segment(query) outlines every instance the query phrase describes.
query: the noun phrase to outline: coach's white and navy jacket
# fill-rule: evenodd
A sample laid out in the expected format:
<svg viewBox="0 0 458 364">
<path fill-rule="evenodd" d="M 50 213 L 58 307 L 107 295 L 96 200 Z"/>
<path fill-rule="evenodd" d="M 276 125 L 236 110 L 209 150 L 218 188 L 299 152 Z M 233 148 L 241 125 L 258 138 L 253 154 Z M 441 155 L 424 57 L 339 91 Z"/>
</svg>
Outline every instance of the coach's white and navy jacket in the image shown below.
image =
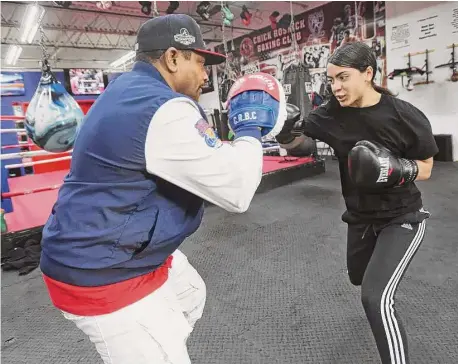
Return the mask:
<svg viewBox="0 0 458 364">
<path fill-rule="evenodd" d="M 262 177 L 262 147 L 259 138 L 244 136 L 230 144 L 222 143 L 207 122 L 203 110 L 191 99 L 173 91 L 154 66 L 143 62 L 137 62 L 132 70 L 113 80 L 87 113 L 74 147 L 71 168 L 59 192 L 58 197 L 43 231 L 41 269 L 52 300 L 56 307 L 76 315 L 93 315 L 109 313 L 134 302 L 149 294 L 165 282 L 171 262 L 171 255 L 189 235 L 196 231 L 203 218 L 203 198 L 231 212 L 245 212 Z"/>
</svg>

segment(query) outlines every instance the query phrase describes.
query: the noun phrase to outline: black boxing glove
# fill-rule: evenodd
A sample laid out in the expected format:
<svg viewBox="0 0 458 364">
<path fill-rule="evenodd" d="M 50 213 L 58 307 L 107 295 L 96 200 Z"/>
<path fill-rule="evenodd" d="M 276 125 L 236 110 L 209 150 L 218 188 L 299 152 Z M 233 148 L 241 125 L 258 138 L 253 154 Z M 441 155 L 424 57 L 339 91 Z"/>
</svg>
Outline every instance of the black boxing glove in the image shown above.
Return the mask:
<svg viewBox="0 0 458 364">
<path fill-rule="evenodd" d="M 296 106 L 292 104 L 286 103 L 287 117 L 283 127 L 279 134 L 276 137 L 277 142 L 282 145 L 288 145 L 294 141 L 299 136 L 303 135 L 303 121 L 301 118 L 301 113 L 300 109 Z"/>
<path fill-rule="evenodd" d="M 398 187 L 414 181 L 417 177 L 418 173 L 418 166 L 415 161 L 402 158 L 398 158 L 386 148 L 376 143 L 367 141 L 359 141 L 350 151 L 348 157 L 348 169 L 350 178 L 355 185 L 364 188 L 391 187 Z"/>
</svg>

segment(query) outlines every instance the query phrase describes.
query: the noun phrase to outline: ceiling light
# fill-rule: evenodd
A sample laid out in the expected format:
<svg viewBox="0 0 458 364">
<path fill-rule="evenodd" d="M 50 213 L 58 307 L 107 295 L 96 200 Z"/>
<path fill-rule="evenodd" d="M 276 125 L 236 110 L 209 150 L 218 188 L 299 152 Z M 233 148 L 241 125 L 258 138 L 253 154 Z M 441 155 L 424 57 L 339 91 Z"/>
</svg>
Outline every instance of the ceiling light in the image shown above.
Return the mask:
<svg viewBox="0 0 458 364">
<path fill-rule="evenodd" d="M 119 58 L 111 63 L 110 62 L 110 67 L 113 68 L 117 68 L 124 65 L 129 62 L 135 57 L 136 53 L 135 51 L 131 51 Z"/>
<path fill-rule="evenodd" d="M 97 1 L 96 4 L 97 8 L 106 10 L 111 8 L 112 6 L 112 1 Z"/>
<path fill-rule="evenodd" d="M 10 45 L 10 46 L 8 49 L 5 59 L 5 63 L 11 65 L 15 65 L 20 56 L 20 55 L 22 52 L 22 47 L 18 45 Z"/>
<path fill-rule="evenodd" d="M 36 4 L 29 4 L 26 9 L 23 18 L 20 31 L 21 36 L 20 37 L 20 41 L 23 43 L 27 42 L 28 43 L 32 43 L 45 12 L 44 8 Z"/>
</svg>

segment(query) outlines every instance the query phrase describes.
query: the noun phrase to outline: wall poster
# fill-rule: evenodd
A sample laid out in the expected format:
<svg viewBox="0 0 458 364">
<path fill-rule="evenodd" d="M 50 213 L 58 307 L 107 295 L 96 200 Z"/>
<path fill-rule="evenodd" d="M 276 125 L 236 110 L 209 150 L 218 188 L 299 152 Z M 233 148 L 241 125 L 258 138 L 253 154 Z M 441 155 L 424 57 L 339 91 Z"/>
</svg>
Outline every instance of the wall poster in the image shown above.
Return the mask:
<svg viewBox="0 0 458 364">
<path fill-rule="evenodd" d="M 233 76 L 239 77 L 245 74 L 260 71 L 268 73 L 277 78 L 283 85 L 287 96 L 293 94 L 296 87 L 297 78 L 293 70 L 301 62 L 305 67 L 305 88 L 309 98 L 315 92 L 321 95 L 327 87 L 326 70 L 327 59 L 338 47 L 354 39 L 363 41 L 371 47 L 377 59 L 377 66 L 376 83 L 386 87 L 386 52 L 385 29 L 385 1 L 344 1 L 329 3 L 322 6 L 294 16 L 295 35 L 298 45 L 298 54 L 294 53 L 292 47 L 292 34 L 290 29 L 269 26 L 240 37 L 228 43 L 228 61 L 235 72 Z M 217 66 L 217 76 L 222 101 L 224 102 L 231 83 L 227 81 L 226 65 Z M 224 53 L 224 46 L 220 45 L 215 49 L 219 52 Z"/>
</svg>

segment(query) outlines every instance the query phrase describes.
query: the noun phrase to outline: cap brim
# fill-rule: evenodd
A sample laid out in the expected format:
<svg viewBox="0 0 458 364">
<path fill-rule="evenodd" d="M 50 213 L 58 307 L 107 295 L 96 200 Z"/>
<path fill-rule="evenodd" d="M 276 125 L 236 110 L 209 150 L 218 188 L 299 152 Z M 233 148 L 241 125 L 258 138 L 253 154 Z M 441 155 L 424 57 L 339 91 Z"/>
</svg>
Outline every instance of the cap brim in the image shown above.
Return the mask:
<svg viewBox="0 0 458 364">
<path fill-rule="evenodd" d="M 226 56 L 223 56 L 225 55 L 219 53 L 201 49 L 194 49 L 193 51 L 197 53 L 202 55 L 205 59 L 205 65 L 217 65 L 222 63 L 226 61 Z"/>
</svg>

